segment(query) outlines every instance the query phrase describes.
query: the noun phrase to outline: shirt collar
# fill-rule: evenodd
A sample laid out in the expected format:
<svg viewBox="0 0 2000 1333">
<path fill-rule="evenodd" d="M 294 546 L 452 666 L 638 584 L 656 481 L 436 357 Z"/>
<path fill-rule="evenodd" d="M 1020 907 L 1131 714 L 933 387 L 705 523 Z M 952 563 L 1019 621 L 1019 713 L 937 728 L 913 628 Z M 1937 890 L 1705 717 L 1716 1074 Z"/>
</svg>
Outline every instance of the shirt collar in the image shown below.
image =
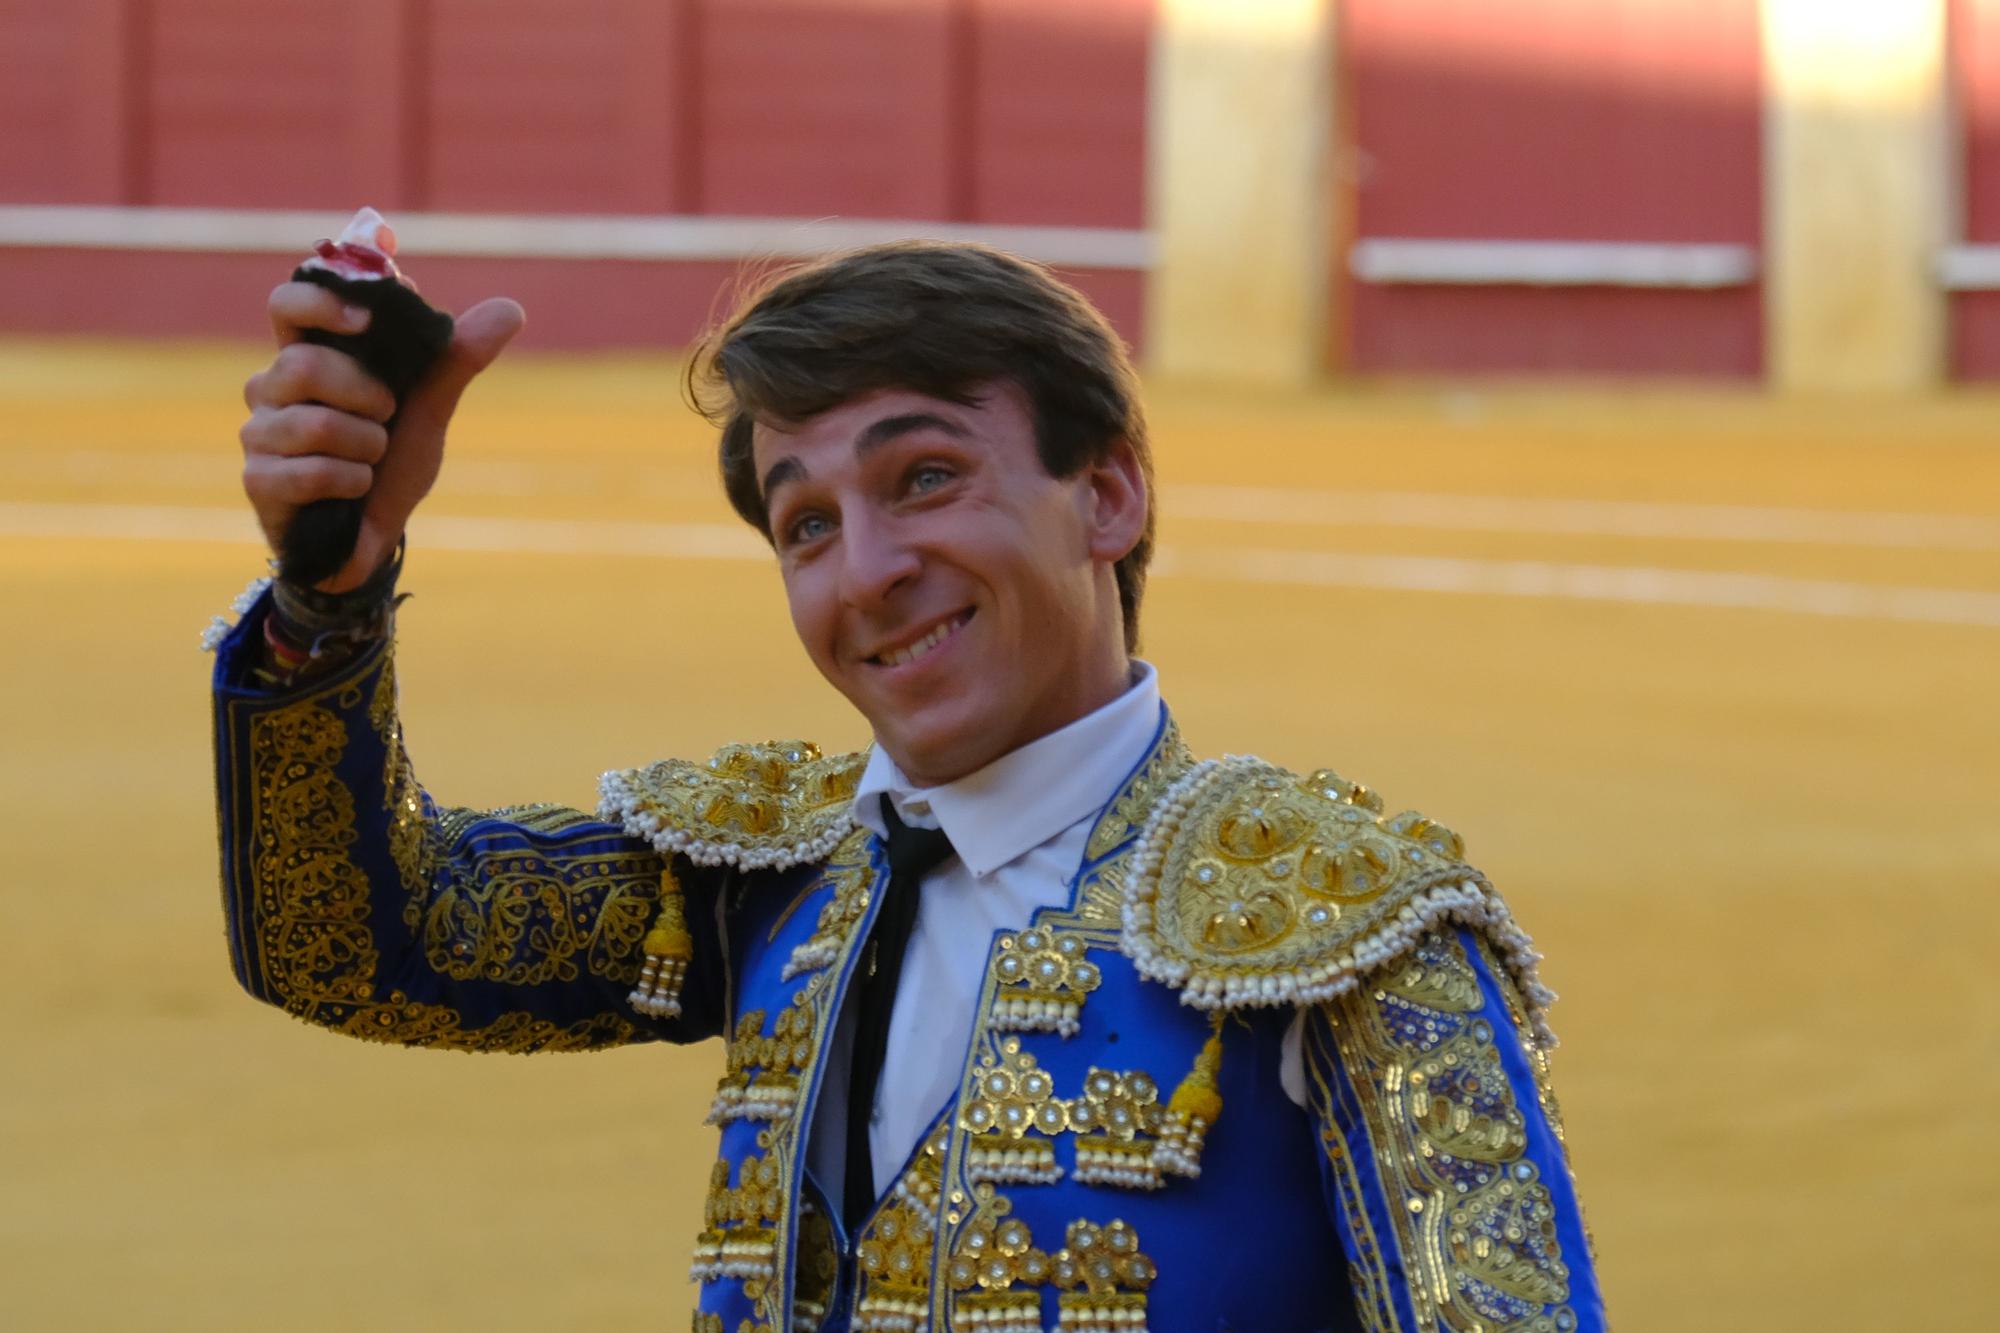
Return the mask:
<svg viewBox="0 0 2000 1333">
<path fill-rule="evenodd" d="M 964 778 L 934 788 L 917 788 L 879 745 L 873 746 L 855 792 L 854 819 L 881 837 L 887 835 L 879 810 L 879 797 L 887 793 L 906 824 L 944 829 L 962 863 L 974 876 L 987 876 L 1095 813 L 1114 796 L 1126 775 L 1143 759 L 1159 725 L 1160 696 L 1155 669 L 1135 659 L 1133 681 L 1124 693 L 1091 713 L 1006 754 Z"/>
</svg>

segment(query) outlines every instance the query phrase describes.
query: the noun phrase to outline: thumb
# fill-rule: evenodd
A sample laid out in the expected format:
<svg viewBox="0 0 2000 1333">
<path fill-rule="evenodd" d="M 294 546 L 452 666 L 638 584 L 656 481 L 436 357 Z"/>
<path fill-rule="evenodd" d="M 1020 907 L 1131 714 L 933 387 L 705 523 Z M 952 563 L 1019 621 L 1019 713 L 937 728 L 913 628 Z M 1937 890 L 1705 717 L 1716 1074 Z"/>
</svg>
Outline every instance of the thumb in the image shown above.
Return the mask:
<svg viewBox="0 0 2000 1333">
<path fill-rule="evenodd" d="M 399 434 L 442 435 L 462 395 L 471 381 L 493 363 L 525 324 L 525 313 L 519 303 L 507 298 L 491 298 L 472 307 L 456 319 L 452 339 L 436 366 L 402 406 L 397 424 Z"/>
<path fill-rule="evenodd" d="M 518 302 L 494 297 L 473 307 L 456 319 L 452 340 L 429 375 L 400 405 L 388 454 L 376 468 L 374 483 L 367 497 L 354 555 L 335 581 L 356 586 L 381 564 L 400 539 L 410 514 L 430 491 L 441 465 L 446 429 L 467 386 L 496 359 L 525 323 L 525 315 Z"/>
</svg>

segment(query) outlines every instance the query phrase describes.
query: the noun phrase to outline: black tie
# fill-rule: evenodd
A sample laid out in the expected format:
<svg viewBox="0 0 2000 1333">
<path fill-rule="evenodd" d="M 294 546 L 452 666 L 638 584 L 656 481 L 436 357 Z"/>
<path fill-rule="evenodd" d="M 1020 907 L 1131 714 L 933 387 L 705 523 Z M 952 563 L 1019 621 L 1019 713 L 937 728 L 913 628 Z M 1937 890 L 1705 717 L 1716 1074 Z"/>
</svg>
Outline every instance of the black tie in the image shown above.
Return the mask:
<svg viewBox="0 0 2000 1333">
<path fill-rule="evenodd" d="M 911 828 L 903 823 L 886 793 L 880 798 L 880 810 L 887 829 L 886 856 L 891 875 L 869 937 L 864 944 L 852 1002 L 857 1006 L 849 1090 L 844 1201 L 845 1219 L 850 1231 L 865 1219 L 875 1200 L 870 1128 L 897 987 L 918 904 L 918 892 L 921 879 L 954 852 L 942 829 Z"/>
</svg>

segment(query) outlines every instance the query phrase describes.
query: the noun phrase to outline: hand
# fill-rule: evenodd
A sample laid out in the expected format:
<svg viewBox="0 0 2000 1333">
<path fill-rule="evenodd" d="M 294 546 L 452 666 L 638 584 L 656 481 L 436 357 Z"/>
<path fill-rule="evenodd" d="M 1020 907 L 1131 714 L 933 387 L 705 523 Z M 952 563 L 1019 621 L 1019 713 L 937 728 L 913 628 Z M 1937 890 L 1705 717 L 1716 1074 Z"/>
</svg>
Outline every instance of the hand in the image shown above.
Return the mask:
<svg viewBox="0 0 2000 1333">
<path fill-rule="evenodd" d="M 297 509 L 318 499 L 366 497 L 360 537 L 349 563 L 318 588 L 335 594 L 361 585 L 393 552 L 413 511 L 431 489 L 440 469 L 448 424 L 467 385 L 496 359 L 526 318 L 518 303 L 499 297 L 475 305 L 458 318 L 451 343 L 429 376 L 410 393 L 399 415 L 392 394 L 345 353 L 300 340 L 308 327 L 352 335 L 366 328 L 367 312 L 348 308 L 333 292 L 313 284 L 289 281 L 273 290 L 267 307 L 280 350 L 270 365 L 247 380 L 243 397 L 252 414 L 239 431 L 245 457 L 242 484 L 274 552 Z M 396 416 L 393 434 L 385 427 Z"/>
</svg>

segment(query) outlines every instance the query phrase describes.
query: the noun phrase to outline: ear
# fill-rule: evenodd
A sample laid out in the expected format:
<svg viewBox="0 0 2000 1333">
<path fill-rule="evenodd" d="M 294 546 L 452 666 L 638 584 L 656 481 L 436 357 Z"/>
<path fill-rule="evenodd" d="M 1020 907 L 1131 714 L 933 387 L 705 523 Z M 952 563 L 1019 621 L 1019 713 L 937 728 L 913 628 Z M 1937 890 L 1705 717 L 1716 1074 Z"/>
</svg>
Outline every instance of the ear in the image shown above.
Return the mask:
<svg viewBox="0 0 2000 1333">
<path fill-rule="evenodd" d="M 1112 565 L 1136 548 L 1145 531 L 1150 502 L 1145 475 L 1137 454 L 1128 440 L 1119 437 L 1103 459 L 1084 468 L 1088 509 L 1086 516 L 1088 543 L 1092 557 Z"/>
</svg>

